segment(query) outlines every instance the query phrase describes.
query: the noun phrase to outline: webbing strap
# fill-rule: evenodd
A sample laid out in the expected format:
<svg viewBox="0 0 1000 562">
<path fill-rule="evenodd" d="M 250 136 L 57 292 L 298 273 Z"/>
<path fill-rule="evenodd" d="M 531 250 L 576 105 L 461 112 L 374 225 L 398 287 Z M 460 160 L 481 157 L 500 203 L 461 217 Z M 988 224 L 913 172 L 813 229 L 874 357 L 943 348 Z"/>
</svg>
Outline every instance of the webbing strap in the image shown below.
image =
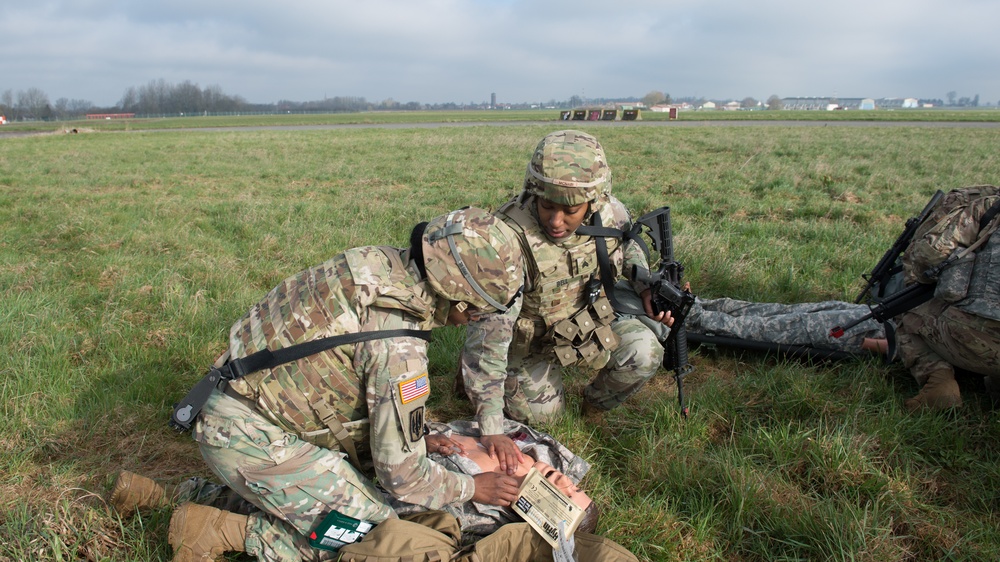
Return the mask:
<svg viewBox="0 0 1000 562">
<path fill-rule="evenodd" d="M 221 366 L 214 366 L 187 394 L 179 403 L 175 404 L 169 424 L 177 430 L 188 431 L 212 392 L 223 381 L 231 381 L 263 369 L 268 369 L 318 353 L 334 347 L 378 339 L 397 337 L 414 337 L 430 341 L 432 332 L 426 330 L 396 329 L 354 333 L 332 336 L 298 344 L 273 351 L 264 349 L 242 358 L 231 359 Z M 331 427 L 336 437 L 337 431 Z"/>
<path fill-rule="evenodd" d="M 641 311 L 636 311 L 622 304 L 615 296 L 614 286 L 615 282 L 611 268 L 605 237 L 599 234 L 590 234 L 595 237 L 596 252 L 599 269 L 599 276 L 606 295 L 614 310 L 624 313 L 633 314 L 645 314 Z M 613 231 L 618 233 L 617 237 L 627 240 L 631 231 L 627 232 L 603 227 L 600 212 L 594 212 L 593 217 L 593 226 L 587 228 L 589 232 L 600 231 Z M 585 227 L 580 226 L 576 231 L 578 232 Z"/>
<path fill-rule="evenodd" d="M 338 419 L 336 411 L 328 406 L 321 398 L 310 405 L 324 424 L 331 432 L 343 450 L 348 456 L 352 464 L 359 470 L 361 470 L 360 460 L 358 456 L 354 441 Z"/>
<path fill-rule="evenodd" d="M 398 337 L 414 337 L 430 341 L 432 333 L 428 330 L 395 329 L 337 335 L 318 339 L 275 350 L 263 349 L 245 357 L 232 359 L 220 368 L 224 380 L 233 380 L 264 369 L 268 369 L 316 354 L 334 347 L 358 343 L 371 340 Z"/>
<path fill-rule="evenodd" d="M 1000 199 L 998 199 L 985 213 L 981 218 L 979 224 L 980 230 L 983 230 L 986 226 L 1000 211 Z"/>
</svg>

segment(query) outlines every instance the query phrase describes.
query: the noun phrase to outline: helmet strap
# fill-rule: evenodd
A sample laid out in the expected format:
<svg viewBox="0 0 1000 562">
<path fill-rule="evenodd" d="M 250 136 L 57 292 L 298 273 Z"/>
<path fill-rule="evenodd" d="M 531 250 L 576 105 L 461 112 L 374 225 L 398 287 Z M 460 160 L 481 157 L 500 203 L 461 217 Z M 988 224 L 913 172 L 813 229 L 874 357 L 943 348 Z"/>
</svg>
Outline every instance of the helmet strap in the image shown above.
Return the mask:
<svg viewBox="0 0 1000 562">
<path fill-rule="evenodd" d="M 464 277 L 476 293 L 480 295 L 488 304 L 500 312 L 507 312 L 508 306 L 499 303 L 489 296 L 473 277 L 462 259 L 454 240 L 454 236 L 462 234 L 464 229 L 464 222 L 454 223 L 454 211 L 447 216 L 445 227 L 440 230 L 430 235 L 428 240 L 435 242 L 445 237 L 452 255 L 455 260 L 456 264 Z"/>
</svg>

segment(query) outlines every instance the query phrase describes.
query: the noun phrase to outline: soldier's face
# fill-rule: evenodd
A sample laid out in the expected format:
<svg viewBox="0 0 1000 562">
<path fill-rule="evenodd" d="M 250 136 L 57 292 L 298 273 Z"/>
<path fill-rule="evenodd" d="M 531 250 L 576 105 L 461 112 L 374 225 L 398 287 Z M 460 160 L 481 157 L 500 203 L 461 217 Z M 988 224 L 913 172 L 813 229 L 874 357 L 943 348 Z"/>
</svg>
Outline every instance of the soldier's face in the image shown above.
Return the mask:
<svg viewBox="0 0 1000 562">
<path fill-rule="evenodd" d="M 537 211 L 541 225 L 549 237 L 556 240 L 565 238 L 572 235 L 583 222 L 589 209 L 589 203 L 584 203 L 573 206 L 558 204 L 543 198 L 537 198 Z"/>
</svg>

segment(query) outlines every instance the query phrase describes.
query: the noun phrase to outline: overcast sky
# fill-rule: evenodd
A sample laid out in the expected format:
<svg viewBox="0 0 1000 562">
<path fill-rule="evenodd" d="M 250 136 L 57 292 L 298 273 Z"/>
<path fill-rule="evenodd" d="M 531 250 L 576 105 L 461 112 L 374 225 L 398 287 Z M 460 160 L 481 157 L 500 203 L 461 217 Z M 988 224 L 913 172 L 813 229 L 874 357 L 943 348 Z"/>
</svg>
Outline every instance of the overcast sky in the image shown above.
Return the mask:
<svg viewBox="0 0 1000 562">
<path fill-rule="evenodd" d="M 51 100 L 88 100 L 100 106 L 116 105 L 127 88 L 162 79 L 174 85 L 188 80 L 202 88 L 217 86 L 252 103 L 317 100 L 337 96 L 359 96 L 376 103 L 390 98 L 403 103 L 488 102 L 494 92 L 498 102 L 541 102 L 581 98 L 641 97 L 652 91 L 718 100 L 802 96 L 947 98 L 948 91 L 994 105 L 1000 101 L 1000 42 L 996 39 L 1000 0 L 843 0 L 832 2 L 792 0 L 723 1 L 715 0 L 609 2 L 585 0 L 198 0 L 4 0 L 0 12 L 0 92 L 40 88 Z"/>
</svg>

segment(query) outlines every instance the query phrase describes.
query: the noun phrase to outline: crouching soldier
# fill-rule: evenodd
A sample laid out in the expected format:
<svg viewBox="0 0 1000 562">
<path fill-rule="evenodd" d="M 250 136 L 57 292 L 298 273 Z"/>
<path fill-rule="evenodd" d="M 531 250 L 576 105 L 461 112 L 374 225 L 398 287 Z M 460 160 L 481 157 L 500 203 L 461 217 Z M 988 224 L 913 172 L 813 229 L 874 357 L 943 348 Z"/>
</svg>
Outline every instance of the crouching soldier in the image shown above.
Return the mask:
<svg viewBox="0 0 1000 562">
<path fill-rule="evenodd" d="M 897 334 L 900 356 L 921 388 L 918 394 L 904 403 L 909 410 L 942 409 L 960 406 L 963 401 L 955 377 L 955 367 L 984 376 L 987 388 L 995 397 L 1000 390 L 1000 235 L 998 231 L 1000 204 L 1000 188 L 986 185 L 962 188 L 947 193 L 934 211 L 920 227 L 903 255 L 903 264 L 907 283 L 935 283 L 933 299 L 899 316 Z"/>
<path fill-rule="evenodd" d="M 504 312 L 523 286 L 522 257 L 515 235 L 503 222 L 484 211 L 467 207 L 415 227 L 409 249 L 370 246 L 352 249 L 283 281 L 231 327 L 229 361 L 266 349 L 275 351 L 333 336 L 368 333 L 376 338 L 342 345 L 239 377 L 212 391 L 192 428 L 204 459 L 220 482 L 261 510 L 245 515 L 187 502 L 176 508 L 169 525 L 169 540 L 178 562 L 215 559 L 228 551 L 246 552 L 262 560 L 336 560 L 338 553 L 314 548 L 307 537 L 332 512 L 374 525 L 397 517 L 377 484 L 394 498 L 431 509 L 471 500 L 492 505 L 508 505 L 519 492 L 514 478 L 492 472 L 471 476 L 454 472 L 428 460 L 425 441 L 425 404 L 430 393 L 426 331 L 441 326 L 462 324 L 482 313 Z"/>
</svg>

